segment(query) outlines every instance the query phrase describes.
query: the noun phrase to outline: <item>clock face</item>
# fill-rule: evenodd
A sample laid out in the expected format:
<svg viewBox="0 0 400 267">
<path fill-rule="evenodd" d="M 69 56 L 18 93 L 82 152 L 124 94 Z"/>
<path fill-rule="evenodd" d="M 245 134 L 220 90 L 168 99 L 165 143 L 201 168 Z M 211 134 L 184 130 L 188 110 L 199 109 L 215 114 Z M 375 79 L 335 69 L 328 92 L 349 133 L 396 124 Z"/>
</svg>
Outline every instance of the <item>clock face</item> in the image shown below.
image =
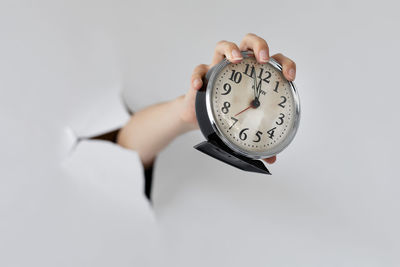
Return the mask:
<svg viewBox="0 0 400 267">
<path fill-rule="evenodd" d="M 254 57 L 246 57 L 240 63 L 227 65 L 216 74 L 210 95 L 210 104 L 215 124 L 227 145 L 245 155 L 263 157 L 274 155 L 286 146 L 294 136 L 295 131 L 293 126 L 298 117 L 297 96 L 291 85 L 284 77 L 281 71 L 270 63 L 264 64 L 258 63 Z"/>
</svg>

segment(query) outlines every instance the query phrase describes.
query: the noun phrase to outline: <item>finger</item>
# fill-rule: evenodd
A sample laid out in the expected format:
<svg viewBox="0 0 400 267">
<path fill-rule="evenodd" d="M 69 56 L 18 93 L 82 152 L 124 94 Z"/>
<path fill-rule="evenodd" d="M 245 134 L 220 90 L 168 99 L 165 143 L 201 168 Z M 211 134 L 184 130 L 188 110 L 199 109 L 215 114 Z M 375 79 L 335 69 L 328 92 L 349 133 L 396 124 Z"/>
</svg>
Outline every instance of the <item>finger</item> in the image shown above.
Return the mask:
<svg viewBox="0 0 400 267">
<path fill-rule="evenodd" d="M 198 90 L 200 89 L 203 83 L 203 78 L 206 74 L 209 68 L 209 66 L 204 64 L 199 64 L 201 65 L 196 66 L 192 74 L 191 79 L 191 88 Z"/>
<path fill-rule="evenodd" d="M 268 164 L 273 164 L 276 160 L 276 156 L 275 156 L 268 158 L 262 160 L 266 161 Z"/>
<path fill-rule="evenodd" d="M 283 68 L 283 73 L 286 79 L 290 81 L 292 81 L 295 79 L 296 73 L 296 66 L 295 62 L 288 58 L 282 54 L 278 53 L 280 54 L 273 55 L 272 58 L 273 58 L 281 64 Z"/>
<path fill-rule="evenodd" d="M 243 39 L 240 45 L 240 48 L 242 51 L 251 50 L 253 51 L 256 58 L 258 62 L 263 63 L 267 63 L 269 59 L 269 48 L 267 43 L 263 38 L 259 37 L 255 34 L 249 33 Z"/>
<path fill-rule="evenodd" d="M 237 45 L 234 43 L 226 41 L 219 41 L 216 46 L 215 51 L 212 62 L 212 66 L 218 63 L 226 57 L 229 61 L 233 63 L 237 63 L 241 61 L 243 57 Z"/>
</svg>

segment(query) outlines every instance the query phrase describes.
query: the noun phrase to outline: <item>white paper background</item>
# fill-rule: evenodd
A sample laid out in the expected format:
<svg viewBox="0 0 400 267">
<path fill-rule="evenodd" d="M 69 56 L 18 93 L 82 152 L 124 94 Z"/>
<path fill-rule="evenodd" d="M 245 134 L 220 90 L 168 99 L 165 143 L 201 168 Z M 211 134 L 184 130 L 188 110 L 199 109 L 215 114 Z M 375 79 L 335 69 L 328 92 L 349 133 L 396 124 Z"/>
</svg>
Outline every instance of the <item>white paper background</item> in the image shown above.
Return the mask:
<svg viewBox="0 0 400 267">
<path fill-rule="evenodd" d="M 399 87 L 396 83 L 400 54 L 397 50 L 400 44 L 398 6 L 396 1 L 218 1 L 5 1 L 0 3 L 0 143 L 0 266 L 7 266 L 294 266 L 399 266 L 399 183 L 397 169 L 400 128 L 397 123 Z M 298 67 L 296 82 L 302 102 L 302 119 L 298 134 L 291 146 L 280 155 L 271 169 L 272 177 L 241 172 L 195 151 L 192 146 L 204 140 L 199 132 L 190 133 L 176 140 L 158 157 L 155 171 L 154 216 L 141 193 L 141 178 L 136 154 L 102 142 L 86 141 L 77 145 L 76 136 L 89 136 L 119 127 L 127 118 L 119 99 L 121 91 L 131 109 L 138 109 L 156 102 L 171 99 L 187 91 L 191 72 L 195 65 L 209 62 L 216 42 L 225 39 L 238 42 L 247 31 L 257 33 L 268 41 L 272 53 L 282 52 L 295 60 Z"/>
</svg>

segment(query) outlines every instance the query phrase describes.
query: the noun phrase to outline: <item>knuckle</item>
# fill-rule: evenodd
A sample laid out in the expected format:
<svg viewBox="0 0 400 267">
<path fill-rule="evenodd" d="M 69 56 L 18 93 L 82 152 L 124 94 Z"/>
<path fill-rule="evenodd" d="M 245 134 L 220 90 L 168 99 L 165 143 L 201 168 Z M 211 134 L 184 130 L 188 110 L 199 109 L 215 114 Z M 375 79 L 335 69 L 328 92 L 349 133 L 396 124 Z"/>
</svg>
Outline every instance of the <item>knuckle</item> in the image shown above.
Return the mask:
<svg viewBox="0 0 400 267">
<path fill-rule="evenodd" d="M 267 43 L 264 39 L 260 37 L 256 37 L 254 40 L 255 44 L 256 44 L 261 47 L 268 47 Z"/>
<path fill-rule="evenodd" d="M 251 45 L 257 49 L 266 48 L 268 49 L 268 46 L 267 41 L 253 33 L 249 33 L 245 36 L 244 41 L 253 44 Z"/>
<path fill-rule="evenodd" d="M 226 43 L 228 42 L 225 40 L 221 40 L 216 43 L 216 47 L 219 47 L 225 44 Z"/>
<path fill-rule="evenodd" d="M 296 68 L 296 63 L 294 61 L 287 57 L 281 54 L 282 60 L 286 66 L 286 67 L 291 68 L 297 69 Z"/>
<path fill-rule="evenodd" d="M 204 64 L 200 64 L 195 67 L 193 72 L 191 76 L 191 81 L 193 82 L 195 79 L 200 78 L 201 78 L 204 73 L 208 70 L 208 65 Z"/>
<path fill-rule="evenodd" d="M 217 49 L 220 48 L 220 50 L 232 50 L 236 48 L 237 47 L 235 43 L 224 40 L 217 42 Z"/>
<path fill-rule="evenodd" d="M 267 40 L 265 40 L 262 38 L 260 38 L 261 45 L 267 47 L 268 47 L 268 45 L 266 41 Z"/>
<path fill-rule="evenodd" d="M 225 43 L 226 49 L 227 50 L 233 50 L 237 48 L 237 45 L 235 43 L 231 42 L 227 42 Z"/>
<path fill-rule="evenodd" d="M 216 47 L 218 51 L 218 47 L 221 50 L 225 51 L 229 51 L 235 49 L 237 49 L 237 45 L 235 43 L 224 40 L 222 40 L 218 42 Z"/>
<path fill-rule="evenodd" d="M 263 41 L 265 42 L 258 40 L 254 42 L 254 45 L 255 49 L 259 49 L 259 50 L 263 49 L 267 49 L 268 51 L 268 47 L 265 41 Z"/>
<path fill-rule="evenodd" d="M 201 64 L 198 66 L 201 66 L 201 68 L 206 69 L 208 69 L 209 65 L 205 64 Z"/>
<path fill-rule="evenodd" d="M 199 72 L 207 67 L 208 66 L 204 64 L 200 64 L 198 65 L 194 68 L 194 72 L 196 73 Z"/>
<path fill-rule="evenodd" d="M 256 34 L 252 33 L 248 33 L 244 36 L 247 37 L 258 37 Z"/>
</svg>

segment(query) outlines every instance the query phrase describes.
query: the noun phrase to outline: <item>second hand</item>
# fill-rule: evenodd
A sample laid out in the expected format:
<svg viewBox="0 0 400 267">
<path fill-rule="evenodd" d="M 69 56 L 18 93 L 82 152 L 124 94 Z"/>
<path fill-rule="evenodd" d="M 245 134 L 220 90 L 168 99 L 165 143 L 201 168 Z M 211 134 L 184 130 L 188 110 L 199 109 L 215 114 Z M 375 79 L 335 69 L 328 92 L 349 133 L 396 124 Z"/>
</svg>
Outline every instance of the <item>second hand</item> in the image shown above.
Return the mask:
<svg viewBox="0 0 400 267">
<path fill-rule="evenodd" d="M 234 115 L 235 117 L 240 114 L 246 111 L 251 108 L 255 108 L 254 109 L 258 107 L 260 104 L 258 100 L 259 99 L 254 99 L 256 100 L 251 101 L 250 105 L 246 108 L 238 113 Z"/>
<path fill-rule="evenodd" d="M 251 105 L 248 107 L 236 114 L 233 116 L 235 117 L 240 114 L 251 108 L 253 108 L 253 106 Z"/>
</svg>

